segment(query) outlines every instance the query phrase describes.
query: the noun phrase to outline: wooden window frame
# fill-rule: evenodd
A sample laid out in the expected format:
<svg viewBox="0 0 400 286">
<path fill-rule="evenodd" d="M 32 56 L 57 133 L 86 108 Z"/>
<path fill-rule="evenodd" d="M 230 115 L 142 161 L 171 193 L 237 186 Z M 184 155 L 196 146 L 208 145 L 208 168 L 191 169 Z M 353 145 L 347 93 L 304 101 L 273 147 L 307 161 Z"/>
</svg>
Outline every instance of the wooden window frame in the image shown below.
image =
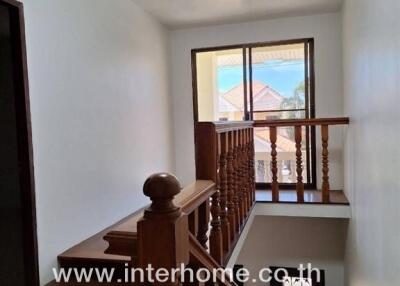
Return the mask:
<svg viewBox="0 0 400 286">
<path fill-rule="evenodd" d="M 286 40 L 249 43 L 209 47 L 193 49 L 191 51 L 192 83 L 193 97 L 193 117 L 195 125 L 198 121 L 198 104 L 197 81 L 197 62 L 196 53 L 219 51 L 233 49 L 243 49 L 243 58 L 244 112 L 244 120 L 253 120 L 253 113 L 258 111 L 253 112 L 252 75 L 252 69 L 248 68 L 252 63 L 252 49 L 261 47 L 296 44 L 304 44 L 305 50 L 305 81 L 307 80 L 309 84 L 305 84 L 305 96 L 306 106 L 305 108 L 306 118 L 315 118 L 315 78 L 314 55 L 314 38 L 302 38 Z M 311 190 L 315 190 L 317 181 L 316 172 L 316 142 L 315 127 L 306 127 L 307 148 L 306 165 L 308 169 L 307 172 L 307 183 L 304 184 L 305 189 Z M 297 183 L 280 183 L 280 189 L 295 189 Z M 271 183 L 262 183 L 258 182 L 255 186 L 259 189 L 271 188 Z M 249 92 L 250 102 L 247 102 L 248 95 L 247 92 L 247 85 L 250 85 Z M 273 112 L 273 110 L 263 111 L 266 112 Z M 248 48 L 248 53 L 245 52 Z"/>
<path fill-rule="evenodd" d="M 36 212 L 33 155 L 29 93 L 27 61 L 23 4 L 15 0 L 0 0 L 0 5 L 9 9 L 10 13 L 11 42 L 14 48 L 12 58 L 14 69 L 14 77 L 16 120 L 18 131 L 18 136 L 17 140 L 18 148 L 19 172 L 19 181 L 21 192 L 22 220 L 24 238 L 23 243 L 25 279 L 25 285 L 34 286 L 39 286 L 38 246 L 37 241 Z"/>
</svg>

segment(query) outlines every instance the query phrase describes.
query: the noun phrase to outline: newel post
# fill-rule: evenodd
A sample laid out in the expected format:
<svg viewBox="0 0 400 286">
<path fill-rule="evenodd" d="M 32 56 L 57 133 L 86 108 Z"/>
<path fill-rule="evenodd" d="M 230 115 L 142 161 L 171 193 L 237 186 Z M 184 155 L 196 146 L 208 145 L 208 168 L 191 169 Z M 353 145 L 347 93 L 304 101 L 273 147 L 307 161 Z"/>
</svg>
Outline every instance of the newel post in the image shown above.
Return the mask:
<svg viewBox="0 0 400 286">
<path fill-rule="evenodd" d="M 145 270 L 150 263 L 153 269 L 164 268 L 170 270 L 173 268 L 178 268 L 182 263 L 186 265 L 189 261 L 189 242 L 188 217 L 182 213 L 181 209 L 173 204 L 173 199 L 181 190 L 180 184 L 176 177 L 167 173 L 159 173 L 151 176 L 146 180 L 143 189 L 145 195 L 151 199 L 152 203 L 144 212 L 143 218 L 137 223 L 138 233 L 138 247 L 139 253 L 138 257 L 139 261 L 138 266 Z"/>
</svg>

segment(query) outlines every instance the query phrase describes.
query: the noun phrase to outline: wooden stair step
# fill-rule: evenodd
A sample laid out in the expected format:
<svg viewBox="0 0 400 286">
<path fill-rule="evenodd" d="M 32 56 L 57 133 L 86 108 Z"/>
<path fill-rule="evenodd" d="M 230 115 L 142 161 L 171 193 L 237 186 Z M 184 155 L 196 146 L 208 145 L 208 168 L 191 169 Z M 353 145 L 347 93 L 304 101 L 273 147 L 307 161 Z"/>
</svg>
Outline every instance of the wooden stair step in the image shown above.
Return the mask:
<svg viewBox="0 0 400 286">
<path fill-rule="evenodd" d="M 114 267 L 123 265 L 131 262 L 131 257 L 122 255 L 108 254 L 105 252 L 109 246 L 108 242 L 103 239 L 111 230 L 127 221 L 134 219 L 139 219 L 142 215 L 144 207 L 138 211 L 130 215 L 111 226 L 103 230 L 89 238 L 74 246 L 59 255 L 58 258 L 59 266 L 67 268 L 70 267 L 95 267 L 99 266 L 104 267 Z"/>
</svg>

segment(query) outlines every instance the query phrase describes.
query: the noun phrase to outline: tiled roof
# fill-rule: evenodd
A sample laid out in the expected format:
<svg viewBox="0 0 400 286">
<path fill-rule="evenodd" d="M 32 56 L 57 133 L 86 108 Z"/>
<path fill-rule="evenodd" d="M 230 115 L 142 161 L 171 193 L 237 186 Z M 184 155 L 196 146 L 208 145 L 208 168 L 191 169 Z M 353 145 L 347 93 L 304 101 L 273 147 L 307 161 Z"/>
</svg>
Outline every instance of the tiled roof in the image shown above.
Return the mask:
<svg viewBox="0 0 400 286">
<path fill-rule="evenodd" d="M 256 148 L 258 152 L 269 152 L 271 151 L 269 139 L 270 138 L 269 129 L 265 128 L 266 129 L 255 129 L 255 138 L 257 142 L 255 143 L 257 144 Z M 295 142 L 286 137 L 279 134 L 277 134 L 277 140 L 276 144 L 277 148 L 277 151 L 290 152 L 295 152 L 296 150 L 295 146 Z"/>
<path fill-rule="evenodd" d="M 270 87 L 258 81 L 253 81 L 253 106 L 255 111 L 279 109 L 283 98 L 279 93 Z M 236 108 L 236 111 L 240 111 L 243 110 L 244 102 L 243 94 L 244 92 L 244 87 L 243 82 L 228 91 L 219 95 L 223 99 L 219 101 L 219 111 L 225 111 L 226 107 L 226 101 Z M 232 111 L 230 107 L 229 111 Z"/>
</svg>

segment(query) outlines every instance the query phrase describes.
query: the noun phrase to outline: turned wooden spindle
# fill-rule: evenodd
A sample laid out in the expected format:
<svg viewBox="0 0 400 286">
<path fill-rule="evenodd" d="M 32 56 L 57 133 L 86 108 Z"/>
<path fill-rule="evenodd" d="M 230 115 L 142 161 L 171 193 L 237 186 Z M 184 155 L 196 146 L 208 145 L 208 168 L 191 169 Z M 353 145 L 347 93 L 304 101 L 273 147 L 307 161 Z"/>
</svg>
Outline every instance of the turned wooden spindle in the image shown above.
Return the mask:
<svg viewBox="0 0 400 286">
<path fill-rule="evenodd" d="M 185 266 L 189 261 L 189 240 L 188 217 L 182 213 L 180 208 L 173 204 L 174 196 L 178 194 L 181 189 L 180 184 L 175 176 L 167 173 L 159 173 L 151 176 L 146 180 L 143 189 L 145 195 L 150 198 L 152 202 L 150 206 L 145 209 L 143 218 L 139 220 L 137 224 L 138 238 L 138 267 L 145 269 L 150 263 L 155 269 L 160 268 L 172 269 L 179 266 L 183 263 Z M 162 285 L 176 285 L 173 282 Z M 160 253 L 166 254 L 160 257 Z M 155 285 L 162 284 L 156 282 Z"/>
<path fill-rule="evenodd" d="M 234 198 L 235 212 L 236 224 L 236 228 L 237 234 L 240 230 L 240 226 L 242 222 L 241 217 L 240 206 L 239 185 L 239 180 L 238 159 L 238 130 L 237 132 L 236 130 L 232 132 L 232 137 L 233 159 L 233 184 Z"/>
<path fill-rule="evenodd" d="M 328 157 L 329 153 L 328 148 L 329 132 L 328 125 L 323 125 L 321 126 L 322 148 L 322 174 L 323 172 L 322 181 L 322 199 L 324 203 L 329 203 L 330 199 L 330 195 L 329 190 L 330 192 L 329 175 L 329 159 Z"/>
<path fill-rule="evenodd" d="M 207 249 L 208 236 L 207 233 L 209 228 L 210 210 L 210 202 L 208 198 L 204 203 L 200 205 L 200 206 L 195 212 L 198 226 L 197 234 L 197 238 L 201 245 L 206 249 Z"/>
<path fill-rule="evenodd" d="M 277 157 L 276 143 L 277 139 L 277 129 L 275 126 L 271 126 L 273 127 L 270 127 L 270 133 L 271 153 L 271 164 L 272 180 L 271 184 L 272 194 L 272 201 L 274 202 L 278 202 L 279 200 L 279 190 L 278 179 L 277 172 L 278 174 Z"/>
<path fill-rule="evenodd" d="M 248 177 L 247 158 L 247 136 L 246 129 L 242 130 L 242 164 L 243 176 L 242 187 L 244 195 L 244 206 L 245 214 L 249 213 L 248 212 Z"/>
<path fill-rule="evenodd" d="M 245 199 L 245 203 L 244 207 L 246 212 L 246 215 L 249 211 L 249 188 L 248 179 L 249 175 L 248 164 L 249 157 L 248 159 L 248 150 L 247 152 L 248 145 L 247 147 L 248 142 L 247 129 L 244 129 L 243 132 L 243 167 L 244 173 L 243 184 Z"/>
<path fill-rule="evenodd" d="M 235 234 L 238 229 L 237 229 L 235 208 L 234 195 L 234 177 L 233 158 L 234 158 L 233 154 L 232 133 L 234 132 L 228 132 L 227 134 L 228 138 L 228 142 L 227 165 L 227 177 L 228 183 L 227 198 L 228 196 L 227 205 L 227 210 L 228 218 L 230 225 L 230 236 L 231 240 L 235 240 Z"/>
<path fill-rule="evenodd" d="M 247 129 L 247 162 L 246 166 L 248 171 L 248 176 L 247 180 L 248 188 L 248 206 L 250 210 L 253 204 L 253 196 L 252 177 L 253 168 L 252 170 L 252 164 L 251 143 L 252 145 L 251 136 L 251 128 Z"/>
<path fill-rule="evenodd" d="M 247 128 L 246 131 L 246 170 L 247 175 L 246 179 L 247 191 L 247 209 L 250 211 L 252 204 L 253 199 L 252 198 L 251 179 L 251 175 L 250 160 L 251 162 L 250 156 L 251 158 L 250 149 L 250 128 Z"/>
<path fill-rule="evenodd" d="M 246 166 L 248 175 L 247 179 L 248 195 L 248 208 L 250 209 L 252 205 L 252 191 L 251 184 L 252 186 L 251 179 L 251 145 L 250 147 L 251 140 L 250 136 L 251 136 L 250 132 L 251 130 L 250 129 L 246 129 L 247 135 L 247 149 L 246 147 L 247 159 Z"/>
<path fill-rule="evenodd" d="M 251 137 L 250 144 L 250 168 L 251 172 L 250 175 L 252 194 L 252 202 L 254 205 L 255 199 L 256 201 L 255 194 L 255 158 L 254 139 L 254 130 L 252 127 L 250 130 L 250 139 Z"/>
<path fill-rule="evenodd" d="M 240 152 L 240 132 L 239 129 L 236 133 L 236 138 L 235 136 L 236 144 L 236 149 L 235 147 L 236 153 L 235 167 L 236 171 L 236 191 L 238 199 L 238 208 L 239 216 L 240 228 L 243 223 L 243 218 L 244 216 L 242 206 L 242 193 L 241 186 L 242 174 L 240 166 L 241 155 Z"/>
<path fill-rule="evenodd" d="M 227 160 L 228 144 L 227 133 L 218 134 L 218 143 L 219 165 L 219 179 L 220 201 L 220 213 L 221 225 L 223 240 L 223 249 L 228 252 L 230 248 L 230 227 L 227 212 L 227 203 L 228 199 L 227 194 L 228 189 L 227 170 Z"/>
<path fill-rule="evenodd" d="M 243 143 L 244 145 L 243 138 L 243 130 L 239 130 L 239 139 L 238 158 L 238 162 L 239 166 L 238 167 L 240 176 L 239 177 L 239 186 L 240 192 L 239 192 L 241 215 L 241 219 L 243 223 L 245 221 L 246 213 L 246 198 L 245 179 L 246 177 L 244 167 L 244 160 Z"/>
<path fill-rule="evenodd" d="M 211 208 L 210 210 L 212 218 L 211 221 L 211 227 L 209 240 L 210 242 L 210 255 L 221 265 L 223 261 L 223 242 L 220 217 L 219 218 L 220 210 L 220 201 L 219 203 L 220 195 L 218 190 L 211 198 Z"/>
<path fill-rule="evenodd" d="M 296 185 L 297 197 L 297 201 L 300 202 L 304 202 L 304 186 L 302 172 L 303 174 L 302 159 L 301 143 L 302 139 L 302 127 L 300 126 L 295 126 L 295 133 L 296 161 L 296 165 L 297 181 Z"/>
</svg>

